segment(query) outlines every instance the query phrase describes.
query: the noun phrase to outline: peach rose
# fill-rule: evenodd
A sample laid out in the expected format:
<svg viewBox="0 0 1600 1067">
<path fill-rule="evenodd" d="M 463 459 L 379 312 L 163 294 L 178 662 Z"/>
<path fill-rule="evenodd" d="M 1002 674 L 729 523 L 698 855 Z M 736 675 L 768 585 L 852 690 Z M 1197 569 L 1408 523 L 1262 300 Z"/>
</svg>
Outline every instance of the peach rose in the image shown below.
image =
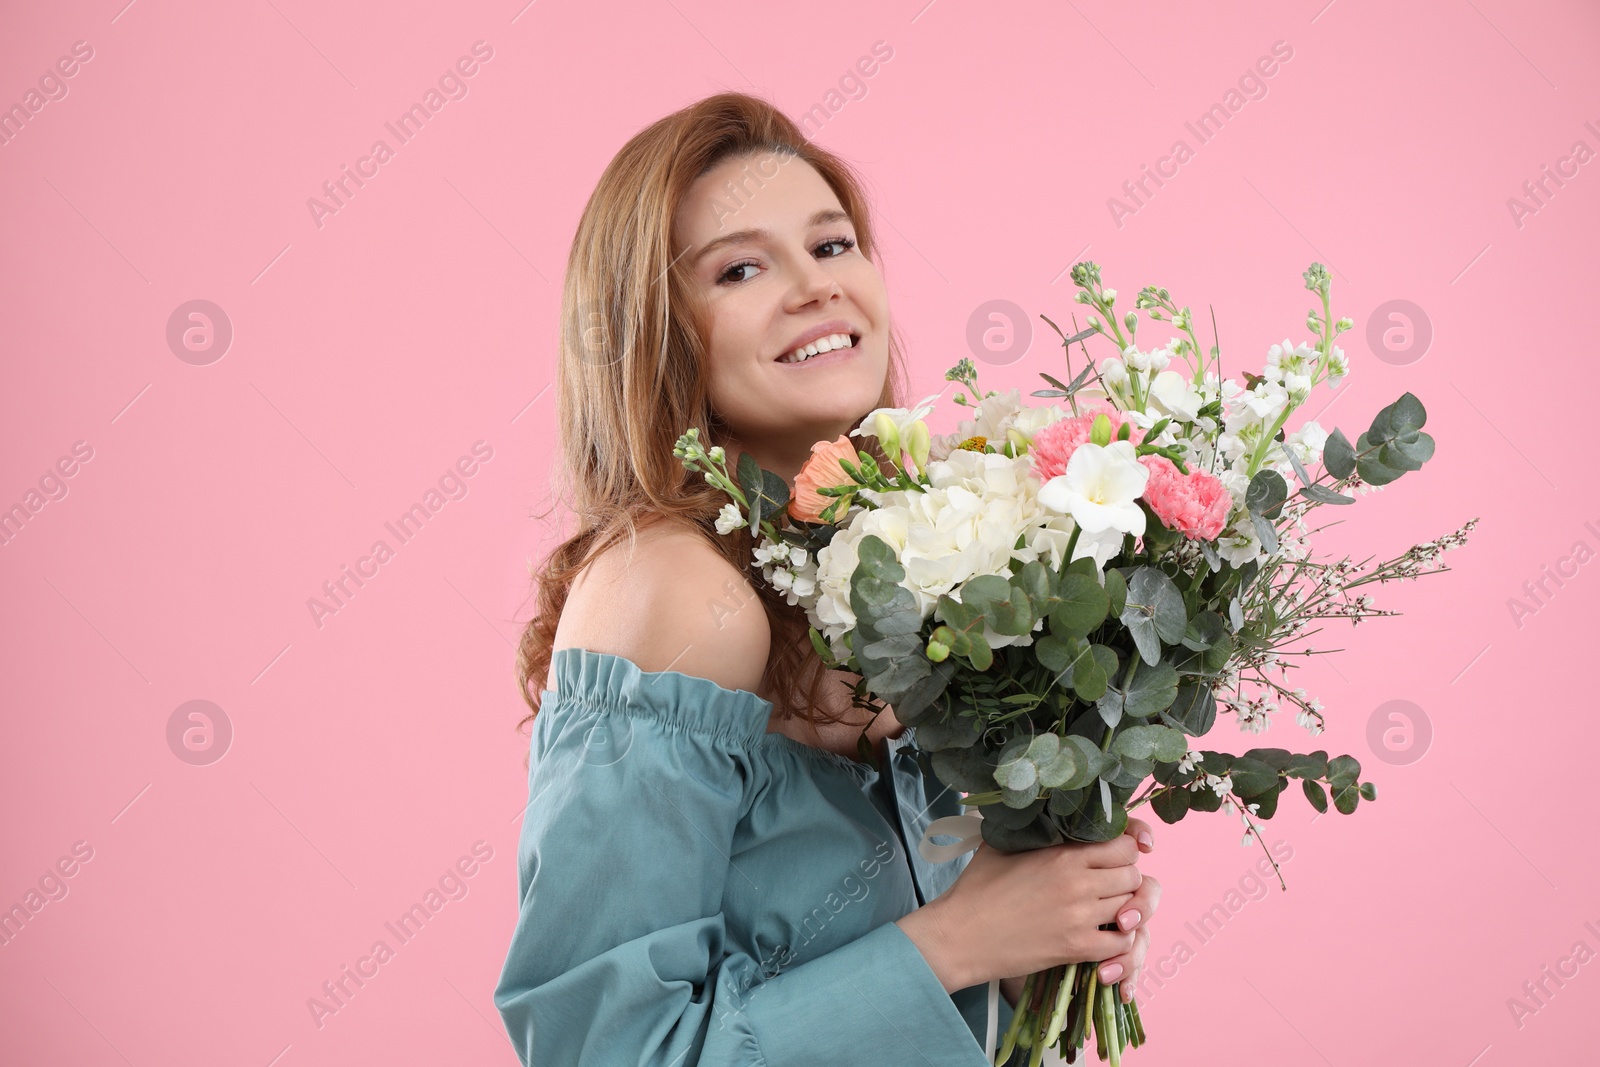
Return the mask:
<svg viewBox="0 0 1600 1067">
<path fill-rule="evenodd" d="M 819 442 L 812 446 L 812 454 L 796 478 L 788 508 L 789 515 L 797 521 L 812 523 L 820 522 L 823 510 L 841 498 L 825 496 L 817 492 L 818 488 L 852 484 L 852 480 L 840 464 L 840 459 L 857 463 L 858 457 L 855 447 L 846 436 L 840 436 L 836 440 Z M 836 513 L 836 519 L 843 516 Z"/>
</svg>

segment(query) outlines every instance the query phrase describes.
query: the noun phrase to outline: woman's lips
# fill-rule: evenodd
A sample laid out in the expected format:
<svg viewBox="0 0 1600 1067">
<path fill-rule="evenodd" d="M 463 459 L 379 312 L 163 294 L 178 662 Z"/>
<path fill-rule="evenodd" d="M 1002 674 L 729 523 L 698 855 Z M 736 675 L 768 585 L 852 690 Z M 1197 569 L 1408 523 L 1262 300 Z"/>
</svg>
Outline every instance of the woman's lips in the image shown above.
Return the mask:
<svg viewBox="0 0 1600 1067">
<path fill-rule="evenodd" d="M 842 362 L 858 355 L 862 340 L 857 339 L 855 343 L 848 347 L 817 354 L 797 363 L 780 360 L 774 361 L 778 366 L 796 370 L 803 369 L 817 365 L 824 365 Z"/>
</svg>

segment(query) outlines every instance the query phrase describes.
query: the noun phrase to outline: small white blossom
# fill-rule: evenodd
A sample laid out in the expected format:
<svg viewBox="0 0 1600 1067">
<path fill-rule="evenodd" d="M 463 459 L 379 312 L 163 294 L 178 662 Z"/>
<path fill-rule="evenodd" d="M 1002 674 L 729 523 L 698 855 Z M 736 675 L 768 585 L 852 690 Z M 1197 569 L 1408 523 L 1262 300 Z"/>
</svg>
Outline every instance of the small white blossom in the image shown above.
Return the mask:
<svg viewBox="0 0 1600 1067">
<path fill-rule="evenodd" d="M 747 521 L 742 515 L 736 505 L 730 502 L 726 504 L 720 509 L 716 522 L 716 529 L 719 535 L 726 535 L 747 525 Z"/>
</svg>

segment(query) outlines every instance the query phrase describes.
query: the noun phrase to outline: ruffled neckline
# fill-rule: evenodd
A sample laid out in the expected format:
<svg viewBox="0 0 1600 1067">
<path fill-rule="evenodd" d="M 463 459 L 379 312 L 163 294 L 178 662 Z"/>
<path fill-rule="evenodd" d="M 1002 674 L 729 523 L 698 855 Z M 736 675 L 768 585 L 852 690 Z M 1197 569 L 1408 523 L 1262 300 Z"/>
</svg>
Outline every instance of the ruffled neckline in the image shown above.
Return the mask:
<svg viewBox="0 0 1600 1067">
<path fill-rule="evenodd" d="M 874 766 L 767 729 L 774 704 L 748 690 L 727 688 L 710 679 L 671 670 L 649 672 L 622 656 L 571 646 L 553 650 L 549 677 L 557 684 L 545 692 L 584 702 L 614 701 L 628 708 L 643 708 L 682 727 L 754 748 L 780 749 L 805 759 L 837 767 L 862 779 L 879 771 Z M 914 743 L 914 727 L 907 725 L 899 737 L 885 739 L 891 760 L 898 749 Z"/>
</svg>

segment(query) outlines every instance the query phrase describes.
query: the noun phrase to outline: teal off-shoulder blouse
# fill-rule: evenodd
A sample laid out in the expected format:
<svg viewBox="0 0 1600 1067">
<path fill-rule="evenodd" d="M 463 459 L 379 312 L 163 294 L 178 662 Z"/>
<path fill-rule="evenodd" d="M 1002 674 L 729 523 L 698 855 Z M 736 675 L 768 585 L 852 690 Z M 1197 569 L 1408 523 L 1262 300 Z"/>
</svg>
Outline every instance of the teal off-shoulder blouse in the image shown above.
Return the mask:
<svg viewBox="0 0 1600 1067">
<path fill-rule="evenodd" d="M 518 854 L 520 911 L 494 999 L 522 1064 L 543 1067 L 793 1067 L 906 1064 L 918 1067 L 986 1067 L 987 983 L 948 993 L 896 920 L 948 889 L 972 855 L 932 865 L 916 850 L 926 825 L 941 816 L 961 814 L 960 796 L 923 771 L 915 756 L 913 726 L 888 742 L 885 771 L 766 730 L 772 704 L 752 693 L 674 671 L 648 672 L 616 655 L 566 647 L 555 652 L 531 743 L 529 790 Z M 997 1032 L 1004 1033 L 1013 1009 L 1001 996 Z"/>
</svg>

